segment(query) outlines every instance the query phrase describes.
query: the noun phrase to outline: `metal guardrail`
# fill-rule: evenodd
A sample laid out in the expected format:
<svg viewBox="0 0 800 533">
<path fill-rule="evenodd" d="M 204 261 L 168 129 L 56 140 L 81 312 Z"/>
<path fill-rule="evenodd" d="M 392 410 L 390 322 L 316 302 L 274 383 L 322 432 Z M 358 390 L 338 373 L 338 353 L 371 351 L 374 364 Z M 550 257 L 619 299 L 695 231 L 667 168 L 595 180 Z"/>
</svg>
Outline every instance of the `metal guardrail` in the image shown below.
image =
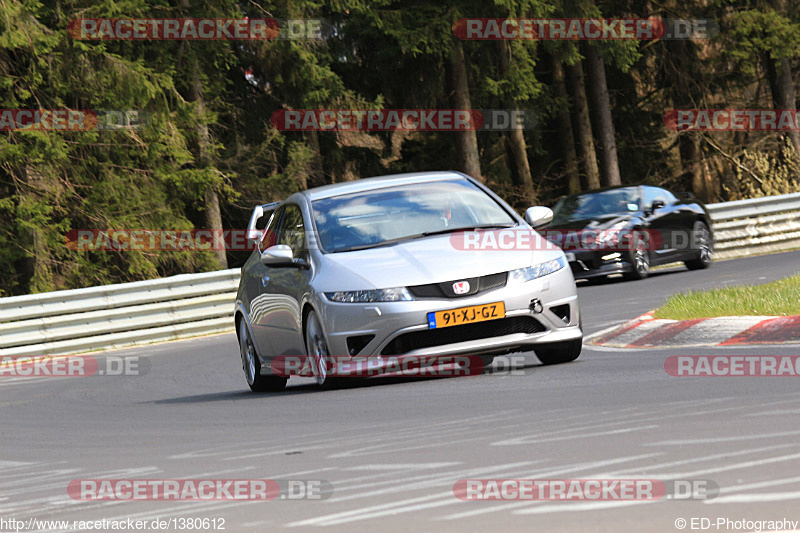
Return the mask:
<svg viewBox="0 0 800 533">
<path fill-rule="evenodd" d="M 706 205 L 712 217 L 715 234 L 715 258 L 722 259 L 782 251 L 800 248 L 800 193 Z"/>
<path fill-rule="evenodd" d="M 4 356 L 49 355 L 77 353 L 171 340 L 233 330 L 233 304 L 240 275 L 239 268 L 209 273 L 187 274 L 154 280 L 4 298 L 0 298 L 0 359 Z M 709 205 L 716 237 L 716 257 L 724 258 L 800 248 L 800 193 Z"/>
<path fill-rule="evenodd" d="M 240 276 L 239 268 L 221 271 L 197 274 L 186 274 L 153 280 L 4 298 L 0 298 L 0 356 L 51 355 L 77 353 L 171 340 L 233 330 L 233 304 Z"/>
</svg>

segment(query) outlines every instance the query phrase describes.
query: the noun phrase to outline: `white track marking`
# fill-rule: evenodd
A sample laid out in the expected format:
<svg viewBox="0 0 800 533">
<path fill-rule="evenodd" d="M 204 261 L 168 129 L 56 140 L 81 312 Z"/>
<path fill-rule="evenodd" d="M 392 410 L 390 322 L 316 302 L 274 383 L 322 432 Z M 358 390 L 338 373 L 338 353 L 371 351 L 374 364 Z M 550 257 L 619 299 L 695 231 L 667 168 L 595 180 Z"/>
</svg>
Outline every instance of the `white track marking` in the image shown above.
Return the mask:
<svg viewBox="0 0 800 533">
<path fill-rule="evenodd" d="M 708 468 L 689 472 L 662 474 L 659 477 L 674 479 L 679 479 L 688 478 L 695 476 L 724 472 L 755 467 L 782 462 L 791 461 L 796 459 L 800 459 L 800 452 L 796 454 L 767 458 L 717 467 Z"/>
<path fill-rule="evenodd" d="M 659 443 L 652 443 L 644 444 L 644 446 L 655 446 L 659 445 L 672 446 L 677 446 L 715 443 L 766 439 L 770 439 L 778 437 L 783 437 L 800 435 L 800 430 L 793 431 L 772 433 L 761 433 L 753 435 L 746 435 L 730 436 L 707 438 L 693 439 L 671 440 L 660 441 Z"/>
</svg>

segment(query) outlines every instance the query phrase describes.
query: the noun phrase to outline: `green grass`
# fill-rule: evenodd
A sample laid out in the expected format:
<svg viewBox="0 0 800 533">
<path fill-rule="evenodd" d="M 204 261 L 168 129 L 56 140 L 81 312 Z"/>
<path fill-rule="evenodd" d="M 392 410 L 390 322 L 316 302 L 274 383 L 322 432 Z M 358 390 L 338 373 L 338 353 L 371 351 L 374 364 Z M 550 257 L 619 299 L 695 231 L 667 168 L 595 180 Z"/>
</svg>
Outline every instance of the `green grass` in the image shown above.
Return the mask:
<svg viewBox="0 0 800 533">
<path fill-rule="evenodd" d="M 727 316 L 773 316 L 800 315 L 800 273 L 787 278 L 759 285 L 739 285 L 702 291 L 690 291 L 671 296 L 663 306 L 656 310 L 654 318 L 681 320 Z"/>
</svg>

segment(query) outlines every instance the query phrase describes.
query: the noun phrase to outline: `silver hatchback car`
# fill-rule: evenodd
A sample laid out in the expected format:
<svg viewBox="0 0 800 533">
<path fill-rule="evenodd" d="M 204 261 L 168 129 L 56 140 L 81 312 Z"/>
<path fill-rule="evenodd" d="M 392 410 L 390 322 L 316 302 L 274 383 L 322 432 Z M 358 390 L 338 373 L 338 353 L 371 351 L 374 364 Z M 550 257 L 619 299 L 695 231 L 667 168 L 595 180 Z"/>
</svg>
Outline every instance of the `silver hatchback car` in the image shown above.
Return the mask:
<svg viewBox="0 0 800 533">
<path fill-rule="evenodd" d="M 565 363 L 579 357 L 583 338 L 575 282 L 563 252 L 533 231 L 552 220 L 552 211 L 545 207 L 531 207 L 522 219 L 510 206 L 478 181 L 457 172 L 430 172 L 379 177 L 329 185 L 296 193 L 281 203 L 255 207 L 249 229 L 257 246 L 243 267 L 235 308 L 235 322 L 244 372 L 251 390 L 282 390 L 289 376 L 275 361 L 293 355 L 306 362 L 294 374 L 314 377 L 319 385 L 329 384 L 333 377 L 346 375 L 349 360 L 369 360 L 371 370 L 396 367 L 397 361 L 407 357 L 464 355 L 479 356 L 487 364 L 497 355 L 533 349 L 543 364 Z M 259 218 L 270 217 L 264 230 L 255 230 Z"/>
</svg>

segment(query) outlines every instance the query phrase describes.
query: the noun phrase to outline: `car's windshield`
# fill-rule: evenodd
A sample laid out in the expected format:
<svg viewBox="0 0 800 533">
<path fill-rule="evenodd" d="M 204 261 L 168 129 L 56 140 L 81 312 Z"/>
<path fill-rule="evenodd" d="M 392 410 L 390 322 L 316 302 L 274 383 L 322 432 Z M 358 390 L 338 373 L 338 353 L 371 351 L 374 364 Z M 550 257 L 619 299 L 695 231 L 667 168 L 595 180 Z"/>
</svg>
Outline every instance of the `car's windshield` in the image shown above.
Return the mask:
<svg viewBox="0 0 800 533">
<path fill-rule="evenodd" d="M 461 228 L 492 227 L 509 227 L 517 224 L 516 220 L 492 198 L 468 180 L 458 180 L 420 183 L 392 187 L 317 200 L 312 203 L 313 214 L 322 250 L 329 252 L 338 252 L 373 247 L 408 239 L 421 238 L 433 233 L 457 231 Z"/>
<path fill-rule="evenodd" d="M 639 211 L 640 199 L 639 187 L 628 188 L 614 189 L 593 193 L 568 196 L 560 200 L 554 208 L 554 215 L 553 224 L 575 220 L 581 220 L 592 219 Z"/>
</svg>

